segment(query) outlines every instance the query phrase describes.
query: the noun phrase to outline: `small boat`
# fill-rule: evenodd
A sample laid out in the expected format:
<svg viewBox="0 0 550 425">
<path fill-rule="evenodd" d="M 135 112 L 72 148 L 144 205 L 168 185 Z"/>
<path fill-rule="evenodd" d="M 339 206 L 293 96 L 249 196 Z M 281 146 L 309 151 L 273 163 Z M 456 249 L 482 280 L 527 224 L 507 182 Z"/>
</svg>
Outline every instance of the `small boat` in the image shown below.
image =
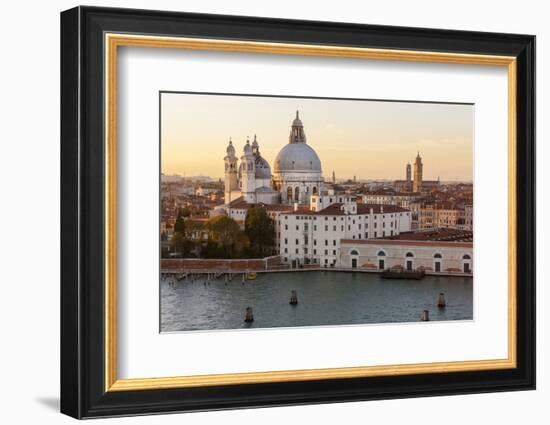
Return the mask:
<svg viewBox="0 0 550 425">
<path fill-rule="evenodd" d="M 257 273 L 255 272 L 248 272 L 246 275 L 246 279 L 249 280 L 253 280 L 257 278 Z"/>
<path fill-rule="evenodd" d="M 405 270 L 402 268 L 396 267 L 394 268 L 385 269 L 381 274 L 381 278 L 400 279 L 414 279 L 418 280 L 423 278 L 425 275 L 425 270 Z"/>
</svg>

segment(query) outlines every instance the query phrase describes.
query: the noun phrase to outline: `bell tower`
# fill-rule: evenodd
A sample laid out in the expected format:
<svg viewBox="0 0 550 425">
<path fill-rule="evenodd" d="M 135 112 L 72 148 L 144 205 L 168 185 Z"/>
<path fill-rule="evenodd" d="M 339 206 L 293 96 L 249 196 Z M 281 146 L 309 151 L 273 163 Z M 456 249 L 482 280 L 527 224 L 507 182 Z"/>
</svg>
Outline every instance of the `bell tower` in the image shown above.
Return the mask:
<svg viewBox="0 0 550 425">
<path fill-rule="evenodd" d="M 226 156 L 224 157 L 225 167 L 224 193 L 225 197 L 225 203 L 228 204 L 232 201 L 231 196 L 232 192 L 238 190 L 238 176 L 237 163 L 238 159 L 235 155 L 235 150 L 230 137 L 229 142 L 226 151 Z"/>
<path fill-rule="evenodd" d="M 423 168 L 422 160 L 418 152 L 415 160 L 414 167 L 413 193 L 414 192 L 421 192 L 422 188 Z"/>
<path fill-rule="evenodd" d="M 255 182 L 255 159 L 251 145 L 248 137 L 243 150 L 243 155 L 241 158 L 241 185 L 242 195 L 244 199 L 248 203 L 256 203 L 255 195 L 256 191 Z"/>
</svg>

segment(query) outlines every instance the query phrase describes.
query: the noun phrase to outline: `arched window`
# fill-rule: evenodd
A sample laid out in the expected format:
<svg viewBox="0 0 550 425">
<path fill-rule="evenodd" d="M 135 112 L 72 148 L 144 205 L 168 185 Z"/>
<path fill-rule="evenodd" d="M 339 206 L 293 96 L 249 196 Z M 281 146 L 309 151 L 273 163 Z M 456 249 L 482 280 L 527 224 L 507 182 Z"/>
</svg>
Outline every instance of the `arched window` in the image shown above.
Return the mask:
<svg viewBox="0 0 550 425">
<path fill-rule="evenodd" d="M 293 191 L 291 187 L 288 187 L 287 190 L 287 198 L 288 200 L 292 200 L 293 198 Z"/>
<path fill-rule="evenodd" d="M 462 258 L 464 260 L 469 260 L 471 259 L 470 255 L 466 254 L 464 254 Z"/>
<path fill-rule="evenodd" d="M 437 254 L 434 254 L 434 258 L 441 259 L 442 257 L 443 256 L 439 253 L 435 253 Z"/>
<path fill-rule="evenodd" d="M 313 187 L 312 192 L 313 195 L 316 195 L 317 193 L 317 187 Z"/>
<path fill-rule="evenodd" d="M 411 252 L 407 252 L 406 255 L 406 257 L 414 257 L 414 254 Z"/>
<path fill-rule="evenodd" d="M 295 187 L 294 194 L 294 199 L 295 201 L 299 201 L 299 187 Z"/>
<path fill-rule="evenodd" d="M 359 255 L 358 251 L 354 250 L 353 249 L 350 253 L 350 255 Z"/>
<path fill-rule="evenodd" d="M 376 254 L 379 256 L 386 256 L 386 253 L 385 252 L 381 250 L 382 251 L 380 251 Z"/>
</svg>

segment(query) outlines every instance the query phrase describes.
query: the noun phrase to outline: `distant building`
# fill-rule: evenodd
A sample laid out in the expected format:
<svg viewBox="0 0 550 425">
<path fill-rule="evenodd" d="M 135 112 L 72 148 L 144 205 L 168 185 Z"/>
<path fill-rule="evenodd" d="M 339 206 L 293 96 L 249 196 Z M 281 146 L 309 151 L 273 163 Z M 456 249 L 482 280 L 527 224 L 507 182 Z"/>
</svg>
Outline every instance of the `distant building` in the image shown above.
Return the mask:
<svg viewBox="0 0 550 425">
<path fill-rule="evenodd" d="M 423 162 L 418 151 L 414 164 L 414 173 L 411 181 L 411 163 L 406 164 L 405 180 L 394 180 L 394 186 L 397 191 L 409 192 L 426 193 L 438 188 L 440 185 L 440 180 L 423 180 Z"/>
<path fill-rule="evenodd" d="M 361 195 L 362 201 L 364 203 L 371 204 L 394 205 L 399 206 L 403 208 L 410 209 L 412 203 L 416 202 L 423 196 L 419 193 L 409 192 L 397 192 L 390 190 L 379 190 Z"/>
<path fill-rule="evenodd" d="M 471 204 L 461 208 L 442 204 L 444 205 L 431 205 L 421 208 L 418 215 L 418 229 L 449 228 L 467 230 L 473 230 L 473 209 Z"/>
</svg>

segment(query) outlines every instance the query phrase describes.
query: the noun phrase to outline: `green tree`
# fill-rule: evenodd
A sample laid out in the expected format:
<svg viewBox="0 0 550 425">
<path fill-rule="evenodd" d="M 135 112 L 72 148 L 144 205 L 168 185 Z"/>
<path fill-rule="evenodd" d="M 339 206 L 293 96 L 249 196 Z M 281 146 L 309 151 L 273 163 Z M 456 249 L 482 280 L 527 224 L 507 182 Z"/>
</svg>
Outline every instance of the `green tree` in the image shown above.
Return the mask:
<svg viewBox="0 0 550 425">
<path fill-rule="evenodd" d="M 193 247 L 193 242 L 189 240 L 181 233 L 175 232 L 172 237 L 171 242 L 172 247 L 175 253 L 179 254 L 180 257 L 185 257 L 189 256 L 190 252 Z"/>
<path fill-rule="evenodd" d="M 177 216 L 176 221 L 174 225 L 174 233 L 180 233 L 181 235 L 185 235 L 185 223 L 184 216 L 182 213 L 181 209 L 180 209 Z"/>
<path fill-rule="evenodd" d="M 247 245 L 247 239 L 236 221 L 229 217 L 223 215 L 209 219 L 206 225 L 209 235 L 209 242 L 207 252 L 207 256 L 214 258 L 239 258 Z M 218 247 L 211 246 L 213 241 Z"/>
<path fill-rule="evenodd" d="M 274 245 L 274 237 L 275 229 L 274 222 L 268 215 L 265 208 L 257 206 L 248 209 L 245 221 L 245 232 L 250 242 L 251 255 L 259 257 L 264 257 L 272 254 Z"/>
</svg>

